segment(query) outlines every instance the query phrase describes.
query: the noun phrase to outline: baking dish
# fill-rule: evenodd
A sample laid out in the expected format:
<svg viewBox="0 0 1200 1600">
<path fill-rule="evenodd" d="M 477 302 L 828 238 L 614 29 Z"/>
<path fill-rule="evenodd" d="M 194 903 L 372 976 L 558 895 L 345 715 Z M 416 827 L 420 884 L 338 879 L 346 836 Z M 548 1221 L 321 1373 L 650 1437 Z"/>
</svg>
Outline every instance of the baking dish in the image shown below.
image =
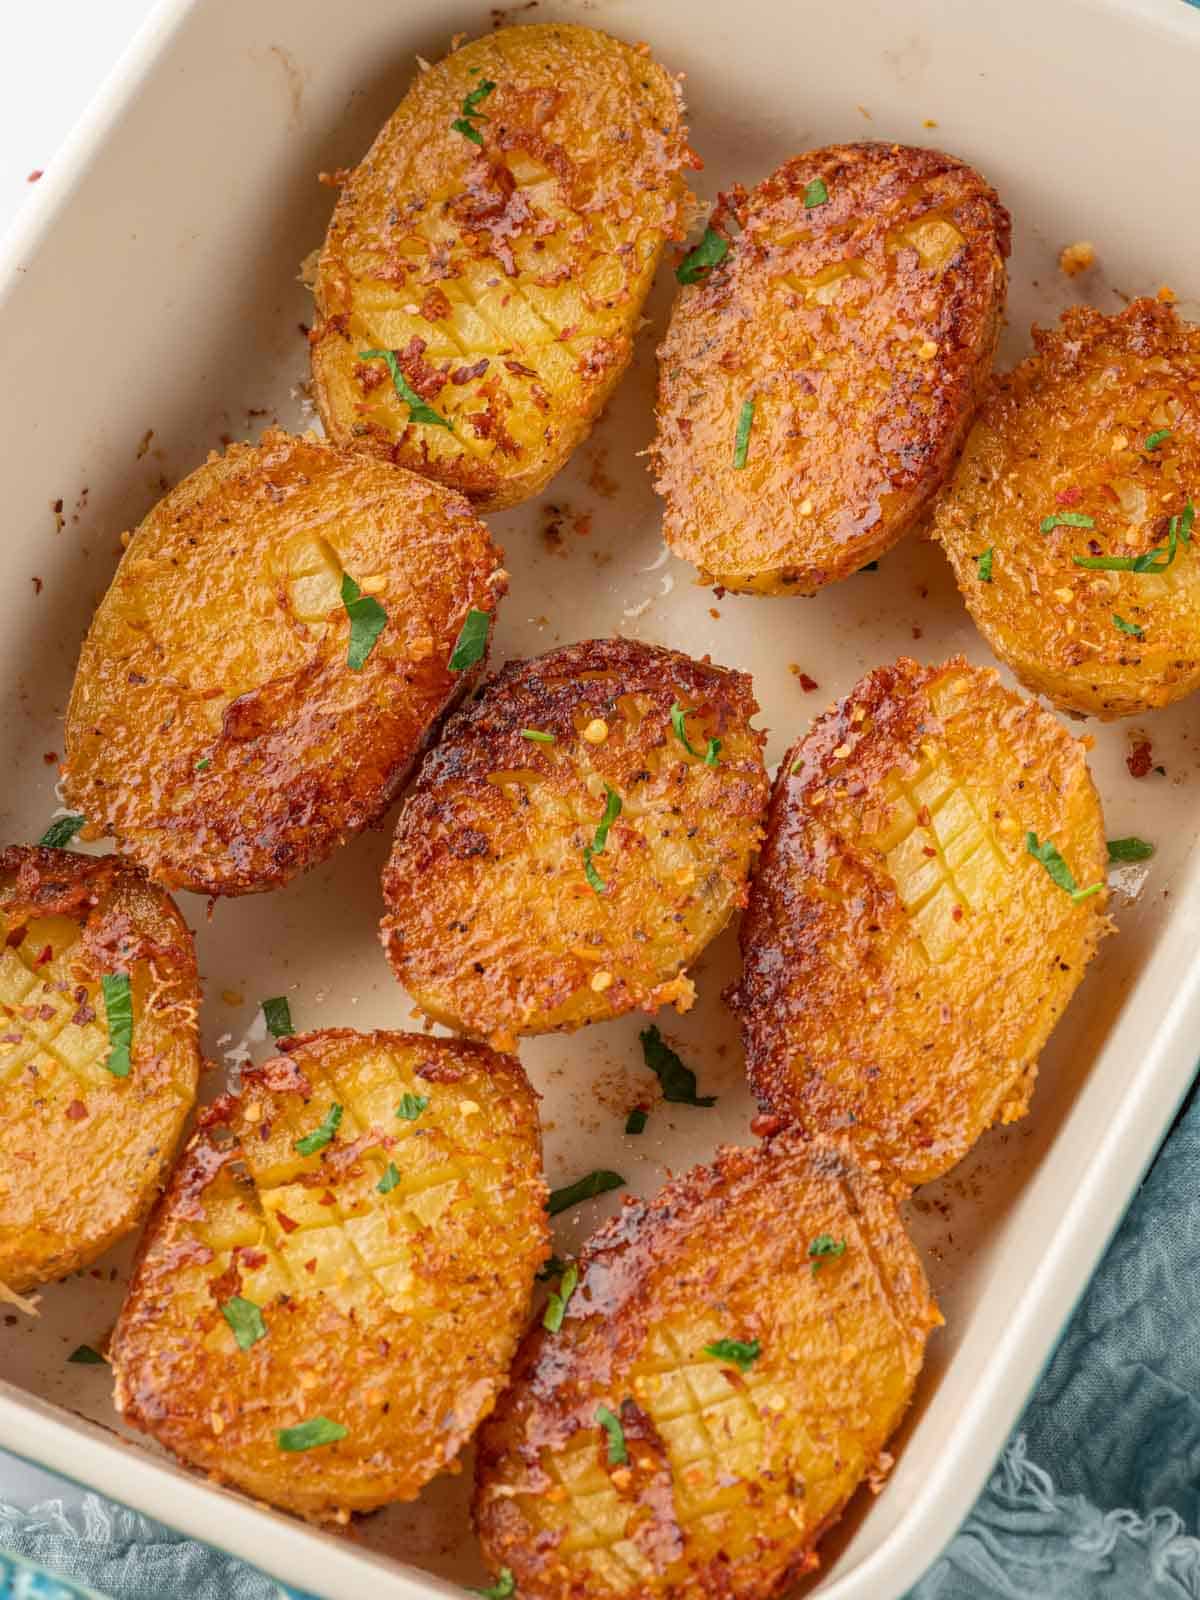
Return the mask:
<svg viewBox="0 0 1200 1600">
<path fill-rule="evenodd" d="M 119 533 L 223 437 L 253 437 L 267 420 L 304 427 L 308 303 L 297 265 L 322 236 L 332 197 L 315 176 L 355 161 L 423 58 L 502 16 L 468 2 L 344 0 L 336 16 L 303 0 L 170 0 L 156 11 L 7 241 L 0 281 L 0 459 L 8 502 L 2 567 L 10 622 L 0 637 L 5 839 L 35 838 L 52 813 L 62 717 L 79 641 L 117 558 Z M 734 178 L 754 182 L 787 155 L 816 144 L 868 136 L 936 143 L 976 164 L 998 188 L 1016 224 L 1005 362 L 1026 349 L 1029 323 L 1078 298 L 1115 310 L 1125 296 L 1171 284 L 1192 316 L 1194 173 L 1172 155 L 1188 146 L 1200 16 L 1174 0 L 979 0 L 969 8 L 931 0 L 759 1 L 740 9 L 706 0 L 533 0 L 503 20 L 577 19 L 648 43 L 684 80 L 704 200 Z M 1115 897 L 1119 937 L 1108 940 L 1046 1053 L 1030 1119 L 987 1136 L 967 1162 L 914 1199 L 912 1222 L 946 1315 L 884 1493 L 860 1495 L 825 1556 L 816 1592 L 838 1600 L 891 1600 L 921 1574 L 964 1515 L 1191 1078 L 1200 1023 L 1200 891 L 1190 787 L 1196 780 L 1195 709 L 1187 703 L 1133 726 L 1091 727 L 1110 835 L 1138 832 L 1159 846 L 1136 897 Z M 633 367 L 591 440 L 540 501 L 491 519 L 513 575 L 494 660 L 594 634 L 628 632 L 752 671 L 775 761 L 795 732 L 866 669 L 904 652 L 937 661 L 956 650 L 987 662 L 939 551 L 913 539 L 865 573 L 807 602 L 716 596 L 661 551 L 657 509 L 639 453 L 650 440 L 655 346 L 673 287 L 663 271 Z M 44 1292 L 38 1321 L 9 1316 L 0 1327 L 0 1442 L 326 1597 L 447 1593 L 482 1576 L 465 1518 L 467 1471 L 344 1534 L 315 1531 L 193 1478 L 115 1428 L 106 1369 L 66 1362 L 76 1345 L 103 1341 L 120 1300 L 129 1244 L 91 1271 Z M 218 1063 L 266 1051 L 254 1020 L 261 997 L 286 992 L 298 1027 L 405 1025 L 410 1007 L 391 979 L 375 936 L 386 832 L 364 837 L 284 892 L 216 906 L 183 895 L 207 986 L 205 1049 Z M 702 960 L 696 1010 L 664 1024 L 718 1106 L 663 1110 L 640 1141 L 625 1140 L 621 1122 L 640 1072 L 636 1019 L 526 1044 L 521 1054 L 543 1096 L 548 1176 L 556 1184 L 608 1164 L 642 1191 L 746 1131 L 750 1110 L 735 1029 L 719 994 L 737 968 L 732 930 Z M 1096 242 L 1099 266 L 1070 282 L 1056 268 L 1058 249 L 1080 238 Z M 617 1200 L 610 1195 L 560 1219 L 559 1242 L 573 1245 Z M 1150 736 L 1157 770 L 1135 781 L 1126 766 L 1132 733 Z"/>
</svg>

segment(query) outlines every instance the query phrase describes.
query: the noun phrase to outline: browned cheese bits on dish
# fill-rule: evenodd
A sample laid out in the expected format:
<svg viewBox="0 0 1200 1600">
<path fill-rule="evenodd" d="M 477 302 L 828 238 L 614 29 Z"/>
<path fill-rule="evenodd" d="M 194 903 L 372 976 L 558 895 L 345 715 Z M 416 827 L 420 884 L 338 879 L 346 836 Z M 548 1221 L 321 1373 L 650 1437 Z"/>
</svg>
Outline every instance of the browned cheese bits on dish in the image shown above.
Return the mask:
<svg viewBox="0 0 1200 1600">
<path fill-rule="evenodd" d="M 315 289 L 318 318 L 311 336 L 315 397 L 331 438 L 428 475 L 467 494 L 483 510 L 512 506 L 539 492 L 586 436 L 629 361 L 641 312 L 667 238 L 679 238 L 689 196 L 681 173 L 696 161 L 687 147 L 676 84 L 646 53 L 590 28 L 556 23 L 502 28 L 457 50 L 418 77 L 360 165 L 347 176 L 319 261 Z"/>
<path fill-rule="evenodd" d="M 493 610 L 506 585 L 500 554 L 464 499 L 412 474 L 319 443 L 273 431 L 257 447 L 233 446 L 192 473 L 156 505 L 132 537 L 83 647 L 67 716 L 65 790 L 71 802 L 165 885 L 216 895 L 271 890 L 327 856 L 385 812 L 441 713 L 463 687 L 485 648 Z"/>
<path fill-rule="evenodd" d="M 685 281 L 659 354 L 658 433 L 653 452 L 667 543 L 708 581 L 746 592 L 807 594 L 850 575 L 891 547 L 912 527 L 950 472 L 991 365 L 1006 288 L 1009 218 L 992 190 L 969 166 L 936 151 L 876 143 L 837 145 L 793 158 L 748 195 L 739 187 L 721 199 L 713 219 L 712 267 L 682 264 Z"/>
<path fill-rule="evenodd" d="M 57 849 L 13 847 L 0 853 L 0 1299 L 87 1265 L 136 1225 L 153 1201 L 194 1101 L 200 1064 L 197 1027 L 199 992 L 192 938 L 171 899 L 116 856 L 91 857 Z"/>
<path fill-rule="evenodd" d="M 912 1396 L 929 1331 L 941 1320 L 891 1194 L 832 1141 L 783 1138 L 751 1152 L 725 1147 L 714 1162 L 672 1181 L 650 1202 L 631 1202 L 584 1249 L 559 1331 L 536 1325 L 520 1348 L 509 1388 L 481 1433 L 477 1456 L 476 1521 L 492 1570 L 510 1569 L 522 1600 L 712 1600 L 766 1600 L 818 1565 L 814 1548 L 867 1474 L 878 1485 L 891 1462 L 884 1449 Z"/>
<path fill-rule="evenodd" d="M 741 933 L 745 972 L 732 1000 L 741 1020 L 751 1085 L 764 1109 L 814 1130 L 842 1129 L 866 1139 L 909 1184 L 930 1180 L 954 1165 L 991 1124 L 1025 1115 L 1040 1054 L 1105 930 L 1107 856 L 1103 820 L 1082 747 L 1046 710 L 1002 687 L 995 673 L 958 660 L 927 668 L 905 659 L 869 674 L 787 754 L 776 779 L 763 849 Z"/>
<path fill-rule="evenodd" d="M 554 1031 L 670 1003 L 685 1011 L 695 995 L 687 968 L 742 904 L 767 793 L 760 734 L 749 725 L 757 709 L 747 675 L 640 642 L 612 638 L 569 645 L 532 661 L 511 663 L 447 724 L 443 739 L 425 761 L 402 814 L 384 881 L 383 939 L 397 977 L 430 1019 L 504 1045 L 517 1035 Z"/>
<path fill-rule="evenodd" d="M 338 1518 L 416 1496 L 424 1483 L 452 1463 L 503 1387 L 548 1240 L 535 1097 L 517 1061 L 479 1046 L 397 1033 L 330 1030 L 290 1040 L 287 1055 L 245 1072 L 240 1097 L 226 1096 L 205 1114 L 152 1221 L 111 1346 L 117 1409 L 187 1463 L 266 1501 L 312 1518 Z"/>
<path fill-rule="evenodd" d="M 1027 686 L 1067 710 L 1111 719 L 1161 707 L 1200 687 L 1200 558 L 1192 532 L 1193 503 L 1200 500 L 1200 327 L 1181 322 L 1169 305 L 1140 299 L 1109 318 L 1087 307 L 1069 308 L 1054 331 L 1034 330 L 1035 353 L 995 383 L 977 419 L 951 484 L 939 501 L 934 524 L 972 617 L 993 649 Z"/>
</svg>

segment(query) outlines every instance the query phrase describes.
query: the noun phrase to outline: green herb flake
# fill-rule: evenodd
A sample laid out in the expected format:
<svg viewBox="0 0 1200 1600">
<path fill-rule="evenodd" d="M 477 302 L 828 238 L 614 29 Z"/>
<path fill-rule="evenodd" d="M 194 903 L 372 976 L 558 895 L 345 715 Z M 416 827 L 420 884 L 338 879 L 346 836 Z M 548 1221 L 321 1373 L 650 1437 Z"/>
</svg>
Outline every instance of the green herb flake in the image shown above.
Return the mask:
<svg viewBox="0 0 1200 1600">
<path fill-rule="evenodd" d="M 516 1593 L 516 1583 L 512 1571 L 506 1567 L 502 1567 L 499 1572 L 497 1580 L 492 1586 L 485 1588 L 474 1588 L 467 1591 L 482 1596 L 486 1600 L 510 1600 Z"/>
<path fill-rule="evenodd" d="M 551 1191 L 546 1205 L 550 1217 L 587 1200 L 624 1186 L 626 1181 L 622 1176 L 609 1170 L 597 1169 L 568 1186 Z"/>
<path fill-rule="evenodd" d="M 195 762 L 193 770 L 196 772 L 202 772 L 208 770 L 211 765 L 211 757 L 205 757 Z"/>
<path fill-rule="evenodd" d="M 552 733 L 536 729 L 522 728 L 521 737 L 532 742 L 551 744 L 556 743 L 556 736 Z"/>
<path fill-rule="evenodd" d="M 483 143 L 482 135 L 474 125 L 464 118 L 457 118 L 452 121 L 450 125 L 453 130 L 458 132 L 475 144 L 482 147 Z"/>
<path fill-rule="evenodd" d="M 267 1329 L 259 1306 L 245 1298 L 236 1295 L 221 1304 L 221 1312 L 233 1333 L 239 1348 L 244 1351 L 249 1349 L 260 1340 L 267 1336 Z"/>
<path fill-rule="evenodd" d="M 68 1363 L 84 1365 L 108 1365 L 106 1358 L 91 1346 L 81 1343 L 67 1358 Z"/>
<path fill-rule="evenodd" d="M 81 814 L 68 814 L 55 819 L 48 827 L 38 841 L 40 846 L 59 849 L 66 848 L 85 825 L 87 819 Z"/>
<path fill-rule="evenodd" d="M 619 1466 L 627 1463 L 628 1455 L 623 1427 L 619 1418 L 606 1406 L 600 1404 L 595 1414 L 595 1419 L 608 1436 L 607 1458 L 609 1466 Z"/>
<path fill-rule="evenodd" d="M 408 423 L 438 426 L 453 432 L 453 423 L 426 404 L 405 379 L 394 351 L 390 350 L 375 349 L 358 353 L 360 360 L 365 361 L 378 359 L 386 362 L 397 397 L 408 407 Z"/>
<path fill-rule="evenodd" d="M 1037 834 L 1031 831 L 1026 834 L 1026 851 L 1043 865 L 1054 883 L 1070 895 L 1073 901 L 1079 902 L 1100 891 L 1105 886 L 1101 881 L 1085 889 L 1078 888 L 1071 870 L 1051 840 L 1039 842 Z"/>
<path fill-rule="evenodd" d="M 114 1077 L 123 1078 L 128 1076 L 131 1070 L 131 1053 L 133 1022 L 130 980 L 127 974 L 103 974 L 101 980 L 104 1006 L 110 1042 L 110 1052 L 105 1064 L 106 1068 Z"/>
<path fill-rule="evenodd" d="M 659 1079 L 665 1101 L 701 1107 L 710 1107 L 716 1103 L 716 1096 L 696 1096 L 697 1081 L 695 1074 L 664 1041 L 657 1026 L 653 1024 L 639 1034 L 645 1064 Z"/>
<path fill-rule="evenodd" d="M 550 1293 L 543 1317 L 543 1326 L 548 1332 L 557 1333 L 561 1328 L 566 1309 L 575 1290 L 578 1280 L 578 1267 L 573 1263 L 566 1268 L 562 1276 L 559 1289 Z"/>
<path fill-rule="evenodd" d="M 408 1121 L 416 1121 L 429 1106 L 429 1097 L 405 1092 L 395 1113 L 398 1118 Z"/>
<path fill-rule="evenodd" d="M 758 1358 L 761 1352 L 761 1344 L 757 1339 L 745 1342 L 724 1338 L 703 1347 L 703 1352 L 715 1359 L 735 1365 L 744 1375 Z"/>
<path fill-rule="evenodd" d="M 271 1035 L 276 1039 L 290 1037 L 295 1031 L 291 1017 L 289 1001 L 286 996 L 278 996 L 261 1001 L 261 1008 L 266 1026 Z"/>
<path fill-rule="evenodd" d="M 393 1162 L 389 1161 L 383 1176 L 376 1186 L 377 1192 L 383 1195 L 387 1195 L 397 1187 L 401 1180 L 401 1175 Z"/>
<path fill-rule="evenodd" d="M 742 470 L 746 464 L 750 437 L 755 411 L 755 400 L 748 399 L 743 402 L 738 419 L 735 436 L 735 442 L 732 465 L 735 470 Z"/>
<path fill-rule="evenodd" d="M 1110 863 L 1140 862 L 1154 857 L 1156 846 L 1136 836 L 1129 836 L 1107 841 L 1108 859 Z"/>
<path fill-rule="evenodd" d="M 712 768 L 719 764 L 719 753 L 721 746 L 721 741 L 715 738 L 709 738 L 703 755 L 692 746 L 687 736 L 685 719 L 695 708 L 683 709 L 676 700 L 671 707 L 670 718 L 676 736 L 687 752 L 696 759 L 701 760 Z"/>
<path fill-rule="evenodd" d="M 1114 613 L 1111 618 L 1114 626 L 1120 631 L 1128 635 L 1139 638 L 1143 637 L 1144 631 L 1142 626 L 1128 621 L 1119 615 Z"/>
<path fill-rule="evenodd" d="M 484 141 L 476 123 L 490 119 L 479 108 L 482 103 L 496 88 L 496 84 L 493 80 L 482 79 L 464 98 L 460 108 L 461 116 L 450 123 L 451 128 L 481 147 Z"/>
<path fill-rule="evenodd" d="M 1059 526 L 1089 529 L 1095 529 L 1095 521 L 1090 515 L 1072 512 L 1064 512 L 1046 516 L 1040 523 L 1040 530 L 1043 534 L 1047 534 Z"/>
<path fill-rule="evenodd" d="M 372 596 L 363 596 L 357 582 L 347 573 L 343 573 L 341 584 L 341 598 L 350 622 L 347 662 L 348 669 L 355 672 L 361 671 L 387 621 L 387 613 L 379 601 Z"/>
<path fill-rule="evenodd" d="M 297 1425 L 277 1431 L 277 1446 L 283 1452 L 298 1453 L 337 1442 L 347 1437 L 349 1430 L 343 1425 L 321 1416 L 317 1416 Z"/>
<path fill-rule="evenodd" d="M 552 1278 L 561 1277 L 565 1272 L 570 1264 L 570 1260 L 551 1255 L 537 1272 L 536 1276 L 539 1281 L 547 1281 Z"/>
<path fill-rule="evenodd" d="M 635 1107 L 628 1113 L 625 1125 L 625 1134 L 634 1136 L 640 1135 L 644 1132 L 648 1119 L 648 1115 L 645 1109 L 641 1107 Z"/>
<path fill-rule="evenodd" d="M 1168 569 L 1175 560 L 1180 542 L 1190 544 L 1195 515 L 1194 505 L 1189 501 L 1182 514 L 1171 518 L 1168 527 L 1168 543 L 1166 547 L 1159 546 L 1136 557 L 1089 557 L 1073 556 L 1074 564 L 1090 570 L 1127 571 L 1140 574 L 1158 574 Z"/>
<path fill-rule="evenodd" d="M 616 791 L 606 784 L 606 805 L 591 843 L 584 847 L 583 853 L 585 877 L 594 891 L 599 894 L 606 892 L 607 885 L 594 866 L 594 857 L 605 852 L 610 829 L 621 813 L 622 801 Z"/>
<path fill-rule="evenodd" d="M 322 1123 L 310 1133 L 295 1141 L 294 1149 L 303 1156 L 310 1156 L 331 1143 L 342 1120 L 343 1110 L 341 1104 L 333 1103 L 330 1107 Z"/>
<path fill-rule="evenodd" d="M 460 630 L 448 664 L 449 670 L 456 673 L 468 670 L 482 658 L 486 650 L 492 613 L 471 607 Z"/>
<path fill-rule="evenodd" d="M 594 865 L 594 847 L 589 845 L 584 847 L 583 853 L 584 873 L 586 881 L 596 894 L 606 893 L 607 883 L 600 875 Z"/>
<path fill-rule="evenodd" d="M 699 244 L 690 251 L 676 270 L 677 281 L 684 285 L 692 284 L 706 276 L 710 270 L 724 259 L 730 248 L 729 240 L 708 225 Z"/>
<path fill-rule="evenodd" d="M 981 582 L 992 583 L 993 573 L 994 547 L 989 547 L 977 557 L 977 567 L 978 577 Z"/>
<path fill-rule="evenodd" d="M 813 1238 L 808 1247 L 808 1255 L 812 1263 L 812 1272 L 814 1277 L 827 1260 L 841 1257 L 846 1252 L 846 1241 L 836 1240 L 829 1234 L 819 1234 Z"/>
<path fill-rule="evenodd" d="M 1169 428 L 1151 432 L 1144 441 L 1144 449 L 1148 452 L 1154 451 L 1164 442 L 1172 438 L 1172 432 Z"/>
<path fill-rule="evenodd" d="M 827 187 L 824 179 L 818 178 L 811 181 L 806 185 L 803 198 L 805 209 L 813 209 L 825 205 L 829 198 Z"/>
</svg>

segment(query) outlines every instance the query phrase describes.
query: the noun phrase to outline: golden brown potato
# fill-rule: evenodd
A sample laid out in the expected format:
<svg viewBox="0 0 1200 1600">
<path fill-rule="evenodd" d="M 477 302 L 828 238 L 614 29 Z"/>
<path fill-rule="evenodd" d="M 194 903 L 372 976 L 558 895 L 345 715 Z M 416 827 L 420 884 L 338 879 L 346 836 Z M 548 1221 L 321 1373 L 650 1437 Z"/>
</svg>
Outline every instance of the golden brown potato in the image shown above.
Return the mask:
<svg viewBox="0 0 1200 1600">
<path fill-rule="evenodd" d="M 342 191 L 319 261 L 312 357 L 315 395 L 331 438 L 419 471 L 464 492 L 486 511 L 514 505 L 540 491 L 587 434 L 630 359 L 634 332 L 666 240 L 682 236 L 681 215 L 690 199 L 680 172 L 691 163 L 674 83 L 649 55 L 587 27 L 554 23 L 504 28 L 467 45 L 420 75 Z"/>
<path fill-rule="evenodd" d="M 192 938 L 172 900 L 117 856 L 90 857 L 58 849 L 14 847 L 0 853 L 0 1287 L 18 1292 L 85 1266 L 135 1226 L 153 1201 L 195 1098 L 200 1062 L 197 1029 L 199 991 Z"/>
<path fill-rule="evenodd" d="M 949 556 L 969 611 L 989 644 L 1029 688 L 1071 711 L 1113 718 L 1160 707 L 1200 687 L 1200 560 L 1191 544 L 1192 499 L 1200 483 L 1200 328 L 1180 322 L 1168 305 L 1141 299 L 1113 318 L 1082 306 L 1067 310 L 1057 331 L 1034 330 L 1036 352 L 994 385 L 967 443 L 955 477 L 938 504 L 933 529 Z"/>
<path fill-rule="evenodd" d="M 1106 929 L 1106 844 L 1099 802 L 1080 746 L 1050 714 L 1002 687 L 994 673 L 957 660 L 926 668 L 906 659 L 870 673 L 793 747 L 779 769 L 768 818 L 767 836 L 741 931 L 745 973 L 731 1000 L 741 1019 L 751 1085 L 764 1108 L 814 1130 L 841 1129 L 867 1140 L 909 1184 L 927 1181 L 952 1167 L 994 1121 L 1014 1121 L 1026 1112 L 1040 1052 Z"/>
<path fill-rule="evenodd" d="M 112 834 L 159 882 L 212 895 L 270 890 L 326 857 L 386 811 L 440 714 L 472 675 L 455 642 L 473 634 L 481 656 L 495 606 L 506 585 L 499 552 L 464 500 L 414 475 L 274 430 L 257 447 L 233 446 L 198 469 L 156 505 L 132 537 L 83 647 L 67 716 L 65 792 L 93 826 Z"/>
<path fill-rule="evenodd" d="M 749 195 L 739 188 L 720 200 L 712 232 L 729 246 L 724 257 L 681 290 L 659 357 L 658 434 L 653 453 L 668 545 L 699 568 L 704 580 L 747 592 L 806 594 L 850 575 L 891 547 L 912 527 L 952 468 L 991 364 L 1005 293 L 1010 221 L 991 188 L 967 165 L 935 151 L 867 142 L 830 147 L 793 158 Z"/>
<path fill-rule="evenodd" d="M 287 1055 L 243 1074 L 241 1097 L 227 1096 L 204 1115 L 152 1222 L 110 1349 L 118 1411 L 190 1464 L 259 1498 L 310 1517 L 335 1518 L 415 1496 L 425 1482 L 453 1461 L 501 1390 L 548 1240 L 535 1098 L 518 1063 L 479 1046 L 396 1033 L 331 1030 L 289 1040 Z"/>
<path fill-rule="evenodd" d="M 488 1564 L 511 1571 L 522 1600 L 596 1600 L 596 1596 L 681 1600 L 764 1600 L 819 1564 L 813 1548 L 866 1474 L 878 1482 L 889 1464 L 883 1448 L 910 1400 L 929 1331 L 941 1321 L 891 1195 L 832 1142 L 782 1139 L 752 1152 L 725 1147 L 714 1164 L 672 1181 L 649 1203 L 632 1202 L 586 1245 L 559 1332 L 536 1325 L 520 1347 L 510 1387 L 481 1433 L 477 1458 L 476 1519 Z"/>
<path fill-rule="evenodd" d="M 451 723 L 423 765 L 402 814 L 384 881 L 383 939 L 396 975 L 429 1018 L 505 1045 L 517 1035 L 564 1029 L 672 1002 L 685 1011 L 695 995 L 686 969 L 740 906 L 767 796 L 761 735 L 748 724 L 757 710 L 748 676 L 641 642 L 610 638 L 566 646 L 533 661 L 511 663 Z"/>
</svg>

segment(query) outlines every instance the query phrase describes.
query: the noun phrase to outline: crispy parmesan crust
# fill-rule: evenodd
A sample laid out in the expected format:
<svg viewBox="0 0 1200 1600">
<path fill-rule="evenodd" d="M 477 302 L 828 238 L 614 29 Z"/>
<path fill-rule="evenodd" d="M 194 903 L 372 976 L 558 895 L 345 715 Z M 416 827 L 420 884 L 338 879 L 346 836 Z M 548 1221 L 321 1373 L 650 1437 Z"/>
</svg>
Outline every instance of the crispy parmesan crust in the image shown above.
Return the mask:
<svg viewBox="0 0 1200 1600">
<path fill-rule="evenodd" d="M 852 574 L 896 543 L 915 523 L 952 468 L 991 365 L 1006 289 L 1009 219 L 993 191 L 970 167 L 937 151 L 864 142 L 816 150 L 790 160 L 749 195 L 738 187 L 721 199 L 713 222 L 731 242 L 727 257 L 698 283 L 682 288 L 659 356 L 658 431 L 653 457 L 667 543 L 710 581 L 748 592 L 806 594 Z M 745 465 L 733 466 L 739 417 L 747 400 L 755 407 Z M 806 208 L 804 195 L 817 180 L 825 183 L 828 202 Z"/>
</svg>

